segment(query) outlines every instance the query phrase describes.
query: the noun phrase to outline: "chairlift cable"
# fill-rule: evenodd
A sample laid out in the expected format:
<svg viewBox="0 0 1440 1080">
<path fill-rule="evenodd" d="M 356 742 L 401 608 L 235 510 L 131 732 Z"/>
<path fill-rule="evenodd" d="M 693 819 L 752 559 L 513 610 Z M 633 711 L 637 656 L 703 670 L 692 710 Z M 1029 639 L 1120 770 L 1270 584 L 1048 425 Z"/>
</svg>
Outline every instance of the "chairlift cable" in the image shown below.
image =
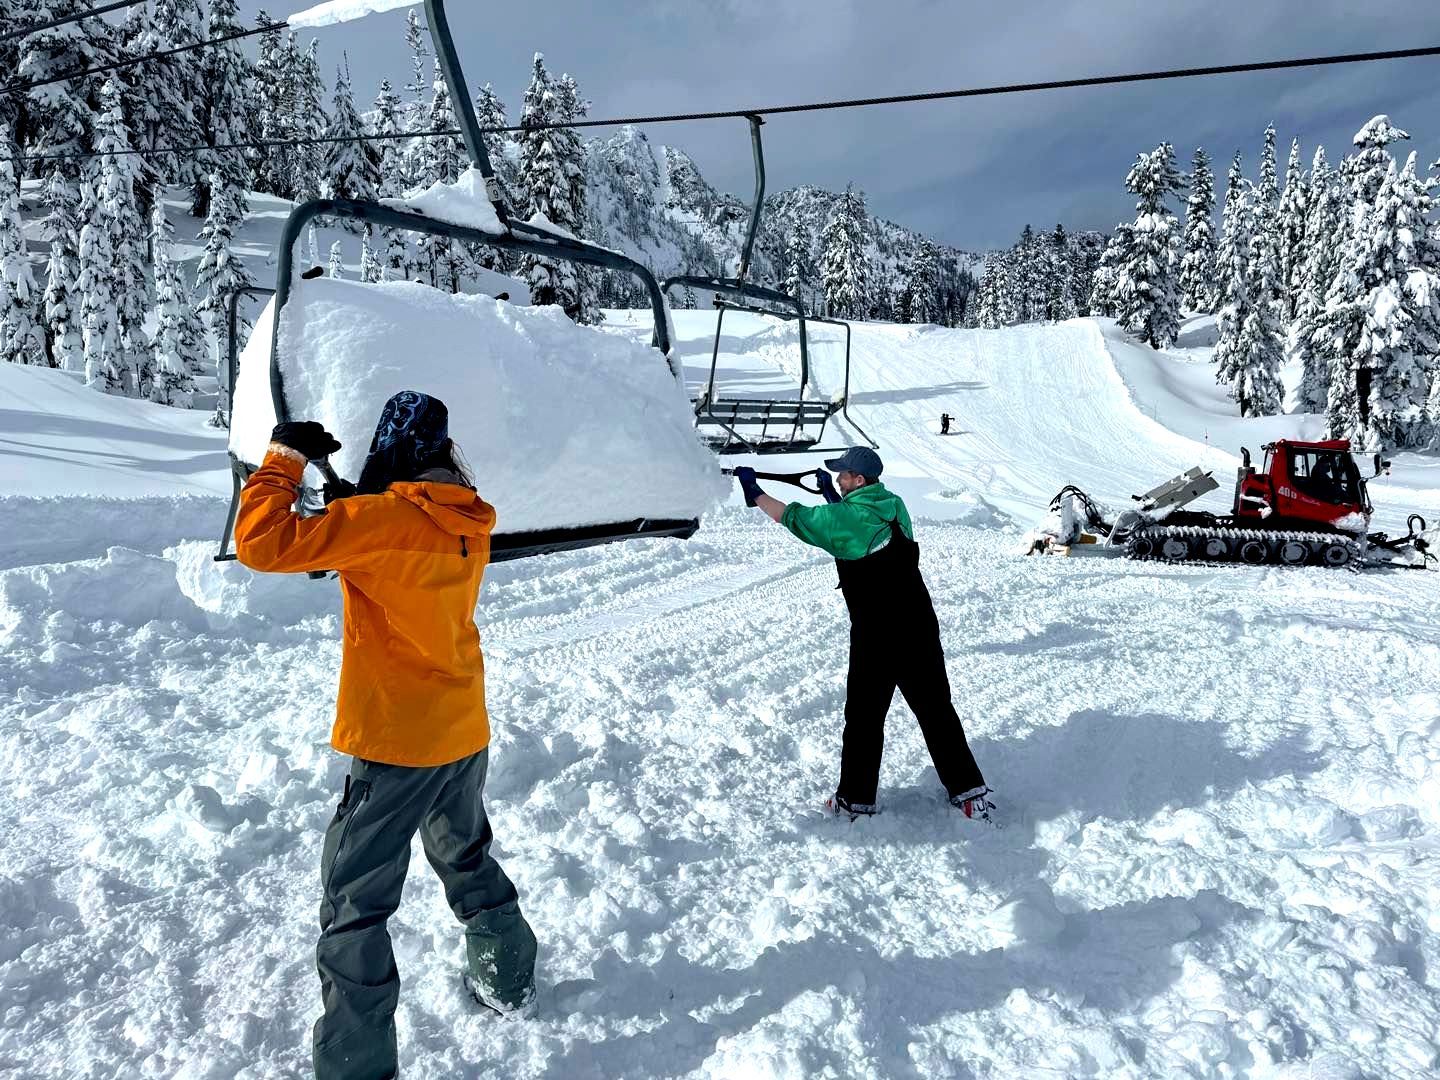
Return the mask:
<svg viewBox="0 0 1440 1080">
<path fill-rule="evenodd" d="M 1424 47 L 1112 75 L 852 99 L 741 109 L 487 127 L 479 129 L 485 134 L 512 133 L 541 130 L 654 124 L 804 113 L 1074 88 L 1104 86 L 1211 76 L 1440 56 L 1439 45 Z M 421 132 L 383 133 L 264 140 L 242 140 L 224 144 L 145 148 L 114 152 L 116 156 L 195 153 L 213 151 L 328 144 L 461 136 L 458 127 Z M 253 35 L 288 25 L 276 23 L 226 37 L 183 47 L 165 55 Z M 26 156 L 28 161 L 86 160 L 101 156 L 99 151 Z M 79 77 L 106 68 L 61 77 L 50 82 Z M 109 67 L 124 66 L 129 60 Z"/>
</svg>

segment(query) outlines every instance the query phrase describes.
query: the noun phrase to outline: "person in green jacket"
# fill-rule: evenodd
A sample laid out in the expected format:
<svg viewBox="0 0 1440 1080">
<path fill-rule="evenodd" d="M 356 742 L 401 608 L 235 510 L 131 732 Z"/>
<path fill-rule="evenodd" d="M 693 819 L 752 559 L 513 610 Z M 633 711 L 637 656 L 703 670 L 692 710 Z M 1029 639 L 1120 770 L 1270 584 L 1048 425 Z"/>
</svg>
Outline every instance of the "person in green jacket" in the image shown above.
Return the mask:
<svg viewBox="0 0 1440 1080">
<path fill-rule="evenodd" d="M 953 704 L 935 610 L 920 572 L 912 522 L 904 502 L 879 482 L 884 463 L 869 447 L 854 447 L 823 465 L 837 474 L 833 484 L 824 468 L 816 473 L 825 505 L 783 504 L 762 491 L 752 468 L 735 469 L 748 506 L 756 506 L 802 541 L 834 556 L 841 589 L 852 619 L 840 781 L 825 806 L 833 813 L 856 817 L 875 813 L 886 716 L 897 686 L 915 715 L 950 803 L 968 817 L 991 821 L 994 805 Z"/>
</svg>

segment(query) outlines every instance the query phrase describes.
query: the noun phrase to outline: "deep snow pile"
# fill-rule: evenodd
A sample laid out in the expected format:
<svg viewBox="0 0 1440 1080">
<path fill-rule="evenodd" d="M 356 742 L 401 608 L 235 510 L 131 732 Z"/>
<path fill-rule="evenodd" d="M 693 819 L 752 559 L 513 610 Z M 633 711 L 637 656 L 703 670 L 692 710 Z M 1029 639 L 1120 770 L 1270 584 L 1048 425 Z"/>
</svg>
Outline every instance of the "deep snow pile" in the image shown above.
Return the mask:
<svg viewBox="0 0 1440 1080">
<path fill-rule="evenodd" d="M 114 543 L 157 552 L 183 538 L 220 534 L 230 489 L 223 432 L 209 425 L 209 414 L 107 396 L 84 386 L 79 374 L 0 362 L 0 567 L 97 556 Z"/>
<path fill-rule="evenodd" d="M 910 498 L 960 711 L 1010 824 L 997 832 L 961 820 L 944 804 L 909 710 L 892 709 L 878 818 L 851 826 L 818 813 L 835 777 L 843 715 L 846 618 L 831 564 L 756 513 L 732 506 L 711 513 L 694 540 L 637 542 L 491 567 L 479 607 L 495 742 L 488 796 L 503 861 L 541 938 L 539 1018 L 502 1024 L 477 1011 L 460 990 L 461 934 L 418 847 L 392 934 L 403 981 L 398 1025 L 407 1077 L 1255 1077 L 1434 1077 L 1440 1060 L 1440 602 L 1435 575 L 1021 559 L 996 507 L 1026 518 L 1067 478 L 1123 499 L 1132 457 L 1161 471 L 1205 452 L 1204 441 L 1166 415 L 1180 391 L 1142 407 L 1146 388 L 1189 385 L 1183 359 L 1119 357 L 1116 342 L 1086 322 L 994 333 L 857 326 L 856 419 L 880 439 L 894 483 Z M 0 1064 L 26 1077 L 278 1077 L 304 1074 L 318 997 L 313 960 L 320 841 L 341 786 L 345 762 L 327 747 L 341 632 L 335 583 L 255 576 L 192 542 L 0 572 Z M 739 324 L 726 341 L 726 381 L 782 387 L 788 348 L 779 333 Z M 1423 506 L 1432 459 L 1405 459 L 1397 491 Z M 679 313 L 686 355 L 703 354 L 706 319 Z M 942 408 L 971 436 L 936 434 Z"/>
<path fill-rule="evenodd" d="M 374 285 L 325 278 L 299 282 L 283 314 L 279 355 L 292 416 L 321 421 L 345 446 L 331 462 L 343 476 L 358 476 L 383 401 L 402 389 L 419 389 L 444 399 L 451 410 L 451 434 L 482 479 L 481 494 L 499 511 L 498 531 L 514 532 L 642 518 L 690 518 L 702 513 L 731 490 L 719 475 L 714 459 L 696 440 L 685 394 L 657 350 L 572 324 L 557 307 L 524 308 L 482 296 L 454 296 L 411 282 Z M 275 421 L 269 374 L 271 310 L 268 306 L 242 356 L 231 429 L 231 449 L 245 461 L 260 462 Z"/>
</svg>

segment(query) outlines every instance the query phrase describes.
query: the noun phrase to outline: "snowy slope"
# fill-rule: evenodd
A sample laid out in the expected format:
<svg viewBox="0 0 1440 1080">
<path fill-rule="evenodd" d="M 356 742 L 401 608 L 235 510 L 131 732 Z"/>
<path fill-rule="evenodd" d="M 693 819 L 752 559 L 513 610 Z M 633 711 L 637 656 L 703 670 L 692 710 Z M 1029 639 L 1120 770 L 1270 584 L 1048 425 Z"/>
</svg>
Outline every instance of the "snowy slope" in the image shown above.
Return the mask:
<svg viewBox="0 0 1440 1080">
<path fill-rule="evenodd" d="M 1051 498 L 1064 484 L 1076 484 L 1112 506 L 1196 465 L 1213 471 L 1221 487 L 1198 505 L 1227 511 L 1243 445 L 1258 456 L 1261 445 L 1278 437 L 1317 438 L 1322 428 L 1319 417 L 1283 416 L 1242 420 L 1215 380 L 1208 349 L 1197 346 L 1163 354 L 1135 344 L 1109 320 L 1081 319 L 1057 325 L 1032 324 L 1000 330 L 963 330 L 891 324 L 855 324 L 852 343 L 851 410 L 860 426 L 880 444 L 888 482 L 913 502 L 916 513 L 941 518 L 971 515 L 979 498 L 1027 528 L 1042 516 Z M 721 396 L 760 395 L 791 399 L 799 388 L 798 337 L 793 325 L 731 312 L 725 319 L 717 385 Z M 1419 512 L 1433 524 L 1440 515 L 1440 460 L 1433 455 L 1400 454 L 1391 475 L 1370 482 L 1377 526 L 1402 532 L 1406 515 Z M 715 323 L 712 312 L 675 312 L 679 346 L 692 396 L 708 381 Z M 818 324 L 811 329 L 813 397 L 826 399 L 844 383 L 840 331 Z M 643 335 L 643 319 L 615 312 L 606 329 Z M 859 441 L 838 418 L 826 444 Z M 955 417 L 950 437 L 939 437 L 940 415 Z M 816 455 L 791 458 L 797 468 L 819 464 Z M 1181 342 L 1203 338 L 1203 324 Z"/>
<path fill-rule="evenodd" d="M 874 435 L 917 514 L 924 569 L 939 611 L 955 697 L 1009 826 L 985 832 L 945 808 L 912 718 L 897 704 L 890 719 L 879 818 L 849 826 L 817 812 L 834 779 L 842 721 L 846 619 L 829 562 L 738 505 L 714 512 L 694 540 L 637 542 L 491 568 L 479 608 L 496 740 L 488 794 L 502 859 L 542 940 L 540 1017 L 508 1025 L 478 1014 L 459 989 L 460 933 L 418 848 L 392 934 L 404 982 L 398 1019 L 405 1076 L 574 1077 L 1430 1077 L 1440 1068 L 1440 600 L 1435 575 L 1098 563 L 1013 556 L 1016 530 L 972 527 L 1003 512 L 1026 525 L 1067 479 L 1113 500 L 1189 464 L 1234 465 L 1226 450 L 1252 428 L 1209 429 L 1212 407 L 1186 357 L 1131 354 L 1106 326 L 1086 323 L 973 333 L 890 326 L 856 327 L 855 417 Z M 340 645 L 335 585 L 214 567 L 207 544 L 185 543 L 40 566 L 42 552 L 0 573 L 0 787 L 0 1064 L 24 1077 L 281 1077 L 304 1073 L 314 1012 L 315 865 L 345 765 L 326 745 Z M 721 357 L 726 389 L 784 386 L 785 332 L 737 323 Z M 1429 458 L 1402 462 L 1405 497 L 1436 510 Z M 693 385 L 707 320 L 677 312 Z M 958 415 L 963 436 L 936 435 L 941 410 Z M 821 384 L 834 386 L 833 360 L 816 359 Z M 59 494 L 68 474 L 39 463 Z M 63 529 L 75 497 L 48 524 Z"/>
</svg>

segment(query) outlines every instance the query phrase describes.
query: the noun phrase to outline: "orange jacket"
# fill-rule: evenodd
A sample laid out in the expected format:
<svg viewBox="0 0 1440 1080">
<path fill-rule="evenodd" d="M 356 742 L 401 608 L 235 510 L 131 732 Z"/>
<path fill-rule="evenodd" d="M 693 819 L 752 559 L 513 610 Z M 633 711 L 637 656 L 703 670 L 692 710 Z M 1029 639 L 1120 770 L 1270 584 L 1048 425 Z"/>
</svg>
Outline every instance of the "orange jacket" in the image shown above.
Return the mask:
<svg viewBox="0 0 1440 1080">
<path fill-rule="evenodd" d="M 253 570 L 271 572 L 338 571 L 344 600 L 344 635 L 337 709 L 331 740 L 336 750 L 368 760 L 400 766 L 437 766 L 483 750 L 489 743 L 482 653 L 474 615 L 496 518 L 494 509 L 461 484 L 421 482 L 393 484 L 385 493 L 337 500 L 323 515 L 303 518 L 293 510 L 304 461 L 272 446 L 260 469 L 249 478 L 242 493 L 235 531 L 238 559 Z"/>
</svg>

